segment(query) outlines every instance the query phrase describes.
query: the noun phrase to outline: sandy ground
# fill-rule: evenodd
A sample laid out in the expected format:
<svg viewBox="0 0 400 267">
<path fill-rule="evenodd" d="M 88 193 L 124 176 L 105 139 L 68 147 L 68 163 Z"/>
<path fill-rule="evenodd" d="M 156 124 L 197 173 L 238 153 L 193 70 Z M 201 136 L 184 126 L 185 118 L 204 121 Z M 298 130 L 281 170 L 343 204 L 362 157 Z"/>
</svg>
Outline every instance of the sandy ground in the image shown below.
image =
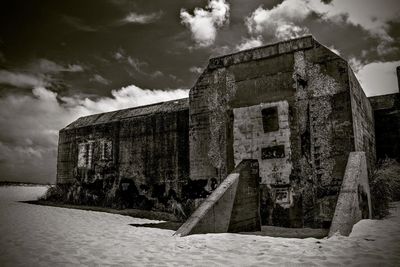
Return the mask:
<svg viewBox="0 0 400 267">
<path fill-rule="evenodd" d="M 400 266 L 400 203 L 395 203 L 395 207 L 392 211 L 392 216 L 384 220 L 363 220 L 355 226 L 350 237 L 334 236 L 329 239 L 318 239 L 310 238 L 304 239 L 278 238 L 262 236 L 230 234 L 218 234 L 196 235 L 183 238 L 172 236 L 173 231 L 150 228 L 136 227 L 129 225 L 158 222 L 113 214 L 35 205 L 16 202 L 20 200 L 33 200 L 45 192 L 46 187 L 30 186 L 12 186 L 8 187 L 0 187 L 0 266 L 74 266 L 78 265 L 95 266 L 117 265 L 122 266 L 336 266 L 340 265 L 353 266 Z"/>
</svg>

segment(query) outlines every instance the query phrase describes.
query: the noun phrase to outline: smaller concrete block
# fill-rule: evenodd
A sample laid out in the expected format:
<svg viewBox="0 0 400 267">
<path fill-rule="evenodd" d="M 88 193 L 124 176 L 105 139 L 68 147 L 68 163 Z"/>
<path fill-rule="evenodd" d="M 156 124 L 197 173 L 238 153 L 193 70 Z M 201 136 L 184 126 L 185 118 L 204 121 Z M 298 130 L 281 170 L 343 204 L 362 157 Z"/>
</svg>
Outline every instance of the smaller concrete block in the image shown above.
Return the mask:
<svg viewBox="0 0 400 267">
<path fill-rule="evenodd" d="M 212 193 L 197 209 L 185 223 L 173 235 L 184 236 L 192 234 L 211 233 L 215 233 L 247 231 L 251 230 L 255 231 L 260 229 L 258 182 L 258 164 L 256 160 L 243 160 L 237 167 Z"/>
<path fill-rule="evenodd" d="M 351 232 L 353 225 L 362 219 L 366 219 L 362 214 L 368 214 L 366 217 L 371 219 L 371 205 L 367 166 L 365 152 L 351 152 L 349 156 L 343 181 L 332 222 L 329 233 L 329 237 L 338 232 L 343 235 L 348 236 Z M 367 207 L 368 211 L 366 212 L 362 210 L 362 207 Z"/>
</svg>

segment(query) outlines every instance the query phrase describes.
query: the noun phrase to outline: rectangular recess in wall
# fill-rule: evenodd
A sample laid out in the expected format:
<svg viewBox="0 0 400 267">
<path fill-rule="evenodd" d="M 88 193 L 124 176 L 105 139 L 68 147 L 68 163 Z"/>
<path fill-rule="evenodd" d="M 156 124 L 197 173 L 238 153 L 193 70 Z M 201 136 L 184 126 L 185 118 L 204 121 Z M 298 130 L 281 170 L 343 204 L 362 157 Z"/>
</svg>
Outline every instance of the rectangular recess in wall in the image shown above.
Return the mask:
<svg viewBox="0 0 400 267">
<path fill-rule="evenodd" d="M 265 108 L 261 110 L 262 116 L 263 128 L 265 133 L 279 130 L 278 110 L 276 106 L 274 107 Z"/>
<path fill-rule="evenodd" d="M 276 189 L 275 190 L 275 199 L 276 203 L 281 204 L 290 204 L 289 188 L 278 188 Z"/>
<path fill-rule="evenodd" d="M 88 141 L 90 142 L 86 142 L 80 143 L 78 145 L 78 164 L 77 162 L 78 168 L 85 168 L 90 169 L 92 165 L 93 144 L 93 142 L 92 141 Z"/>
<path fill-rule="evenodd" d="M 101 159 L 104 160 L 112 160 L 112 141 L 110 140 L 101 140 L 100 146 L 101 150 Z"/>
<path fill-rule="evenodd" d="M 280 158 L 284 158 L 285 156 L 285 152 L 284 145 L 277 145 L 279 146 L 274 146 L 263 148 L 261 150 L 261 159 L 269 159 Z"/>
</svg>

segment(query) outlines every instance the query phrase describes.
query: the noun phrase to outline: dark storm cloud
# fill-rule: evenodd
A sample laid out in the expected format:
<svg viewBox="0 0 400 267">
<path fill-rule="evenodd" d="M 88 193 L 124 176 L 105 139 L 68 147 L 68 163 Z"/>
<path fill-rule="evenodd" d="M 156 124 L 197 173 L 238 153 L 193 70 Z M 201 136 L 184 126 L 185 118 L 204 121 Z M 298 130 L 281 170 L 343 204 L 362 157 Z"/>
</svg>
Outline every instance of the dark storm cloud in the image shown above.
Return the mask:
<svg viewBox="0 0 400 267">
<path fill-rule="evenodd" d="M 78 117 L 87 114 L 160 101 L 186 95 L 187 91 L 171 89 L 189 89 L 207 64 L 210 57 L 248 48 L 307 33 L 311 33 L 321 42 L 349 60 L 359 76 L 367 93 L 371 95 L 395 91 L 394 66 L 399 65 L 400 19 L 398 0 L 373 1 L 369 0 L 337 1 L 299 0 L 248 0 L 190 0 L 186 1 L 166 0 L 103 0 L 59 0 L 3 0 L 0 11 L 0 128 L 8 130 L 0 132 L 0 170 L 5 178 L 44 181 L 54 181 L 57 136 L 58 130 Z"/>
</svg>

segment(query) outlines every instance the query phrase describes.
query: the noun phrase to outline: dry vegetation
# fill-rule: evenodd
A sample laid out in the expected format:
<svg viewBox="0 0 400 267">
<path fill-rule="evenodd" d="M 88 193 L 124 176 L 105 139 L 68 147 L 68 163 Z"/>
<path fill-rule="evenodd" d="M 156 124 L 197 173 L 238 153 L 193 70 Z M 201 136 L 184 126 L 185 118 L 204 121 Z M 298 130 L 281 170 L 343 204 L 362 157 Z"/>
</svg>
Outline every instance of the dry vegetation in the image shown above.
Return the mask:
<svg viewBox="0 0 400 267">
<path fill-rule="evenodd" d="M 389 214 L 390 202 L 395 201 L 400 201 L 400 163 L 393 159 L 386 159 L 381 162 L 380 163 L 370 179 L 370 189 L 371 193 L 372 209 L 373 217 L 377 219 L 383 218 Z"/>
</svg>

